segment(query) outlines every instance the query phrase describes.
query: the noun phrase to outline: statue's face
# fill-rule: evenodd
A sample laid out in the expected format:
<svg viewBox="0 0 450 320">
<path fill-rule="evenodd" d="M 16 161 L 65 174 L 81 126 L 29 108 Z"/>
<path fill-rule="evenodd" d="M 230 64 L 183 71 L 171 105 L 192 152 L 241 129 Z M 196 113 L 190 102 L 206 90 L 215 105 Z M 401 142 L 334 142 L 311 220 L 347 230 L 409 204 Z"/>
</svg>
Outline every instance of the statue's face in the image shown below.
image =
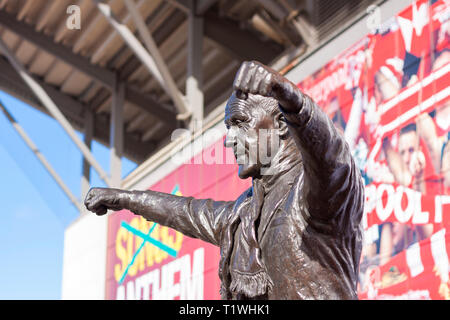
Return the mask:
<svg viewBox="0 0 450 320">
<path fill-rule="evenodd" d="M 274 106 L 279 107 L 277 101 L 271 98 L 267 98 L 259 95 L 245 94 L 239 91 L 233 93 L 229 99 L 225 109 L 225 124 L 227 127 L 227 134 L 225 139 L 224 146 L 232 149 L 239 166 L 239 170 L 238 174 L 241 179 L 245 179 L 249 177 L 257 177 L 261 175 L 261 168 L 269 161 L 268 158 L 273 158 L 273 147 L 271 142 L 277 140 L 273 137 L 279 133 L 276 130 L 276 121 L 270 111 L 270 106 Z"/>
</svg>

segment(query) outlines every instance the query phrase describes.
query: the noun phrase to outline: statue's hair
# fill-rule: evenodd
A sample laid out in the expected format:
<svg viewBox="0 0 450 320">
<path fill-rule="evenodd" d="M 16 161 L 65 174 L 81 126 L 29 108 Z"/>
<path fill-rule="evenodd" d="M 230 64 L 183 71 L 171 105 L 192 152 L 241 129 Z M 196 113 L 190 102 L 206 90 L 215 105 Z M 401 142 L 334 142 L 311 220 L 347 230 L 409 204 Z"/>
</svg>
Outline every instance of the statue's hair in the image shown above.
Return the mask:
<svg viewBox="0 0 450 320">
<path fill-rule="evenodd" d="M 281 114 L 281 110 L 280 110 L 278 101 L 272 98 L 269 98 L 270 101 L 267 102 L 267 108 L 269 112 L 272 116 L 277 116 L 275 115 Z"/>
<path fill-rule="evenodd" d="M 269 97 L 264 97 L 259 95 L 255 95 L 259 101 L 257 101 L 256 105 L 263 108 L 271 115 L 275 117 L 276 116 L 281 113 L 278 102 L 276 99 Z"/>
<path fill-rule="evenodd" d="M 258 110 L 264 109 L 268 114 L 274 118 L 280 116 L 281 112 L 278 101 L 276 99 L 269 97 L 265 97 L 261 95 L 255 94 L 249 94 L 244 98 L 237 98 L 234 92 L 226 106 L 231 101 L 232 104 L 234 104 L 236 100 L 238 104 L 245 104 L 246 108 L 250 107 L 260 109 Z"/>
</svg>

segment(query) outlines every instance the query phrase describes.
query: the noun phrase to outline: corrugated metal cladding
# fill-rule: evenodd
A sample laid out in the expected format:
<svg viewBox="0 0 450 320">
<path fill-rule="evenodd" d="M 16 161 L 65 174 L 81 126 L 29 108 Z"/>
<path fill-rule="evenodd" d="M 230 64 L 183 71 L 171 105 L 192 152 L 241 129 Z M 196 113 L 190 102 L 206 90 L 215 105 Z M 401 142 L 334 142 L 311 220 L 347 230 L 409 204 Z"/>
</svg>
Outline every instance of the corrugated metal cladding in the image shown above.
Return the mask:
<svg viewBox="0 0 450 320">
<path fill-rule="evenodd" d="M 159 84 L 102 15 L 93 0 L 0 0 L 0 36 L 17 58 L 41 84 L 76 129 L 83 130 L 86 112 L 92 111 L 95 115 L 94 139 L 108 145 L 110 128 L 111 91 L 114 86 L 116 78 L 125 85 L 124 121 L 125 125 L 124 155 L 139 164 L 167 143 L 173 129 L 187 125 L 176 119 L 176 110 L 172 101 Z M 245 60 L 259 60 L 280 70 L 309 49 L 313 48 L 339 29 L 348 21 L 361 14 L 373 1 L 366 0 L 338 1 L 318 0 L 255 0 L 247 1 L 225 0 L 194 1 L 195 14 L 203 18 L 204 27 L 202 65 L 203 69 L 204 113 L 205 117 L 230 94 L 233 78 L 241 62 Z M 155 41 L 165 62 L 181 93 L 185 93 L 187 68 L 189 0 L 135 0 L 136 5 Z M 22 81 L 5 57 L 0 56 L 0 88 L 24 100 L 33 106 L 45 112 L 39 101 Z M 123 0 L 102 1 L 108 4 L 117 19 L 138 36 L 136 27 Z M 80 29 L 67 28 L 67 22 L 73 11 L 67 9 L 72 5 L 78 6 L 80 14 Z"/>
</svg>

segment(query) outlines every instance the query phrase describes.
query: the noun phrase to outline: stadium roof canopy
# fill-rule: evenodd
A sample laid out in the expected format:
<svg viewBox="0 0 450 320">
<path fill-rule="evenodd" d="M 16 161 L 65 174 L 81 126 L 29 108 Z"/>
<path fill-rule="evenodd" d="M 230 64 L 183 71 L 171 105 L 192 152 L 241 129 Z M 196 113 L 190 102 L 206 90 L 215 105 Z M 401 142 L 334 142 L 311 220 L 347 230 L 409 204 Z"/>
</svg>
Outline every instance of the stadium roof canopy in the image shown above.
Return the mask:
<svg viewBox="0 0 450 320">
<path fill-rule="evenodd" d="M 139 164 L 167 144 L 174 129 L 182 127 L 192 128 L 192 119 L 201 120 L 213 114 L 213 110 L 230 95 L 233 78 L 241 62 L 245 60 L 258 60 L 282 72 L 298 63 L 302 56 L 310 53 L 345 27 L 345 24 L 364 14 L 370 4 L 384 2 L 367 0 L 179 0 L 0 0 L 0 38 L 12 56 L 45 92 L 64 115 L 71 127 L 81 131 L 91 130 L 93 139 L 109 146 L 113 135 L 121 136 L 123 155 Z M 43 101 L 17 71 L 17 67 L 3 50 L 0 60 L 0 88 L 44 112 L 51 114 Z M 68 24 L 77 12 L 70 8 L 73 4 L 79 7 L 80 29 L 70 29 Z M 115 102 L 123 100 L 120 113 L 113 113 Z"/>
</svg>

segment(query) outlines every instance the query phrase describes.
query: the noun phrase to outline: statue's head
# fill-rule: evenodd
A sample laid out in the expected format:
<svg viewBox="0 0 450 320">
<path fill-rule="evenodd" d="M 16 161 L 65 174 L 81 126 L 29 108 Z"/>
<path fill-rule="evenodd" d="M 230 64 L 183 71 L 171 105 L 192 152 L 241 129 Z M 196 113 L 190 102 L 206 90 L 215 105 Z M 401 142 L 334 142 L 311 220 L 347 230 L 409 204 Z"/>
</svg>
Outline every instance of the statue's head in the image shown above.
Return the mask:
<svg viewBox="0 0 450 320">
<path fill-rule="evenodd" d="M 284 148 L 280 148 L 289 137 L 288 129 L 284 118 L 279 108 L 277 100 L 259 95 L 248 93 L 238 90 L 233 92 L 227 103 L 225 110 L 225 124 L 227 128 L 227 133 L 224 144 L 225 147 L 232 148 L 239 167 L 239 178 L 244 179 L 251 177 L 256 178 L 262 175 L 271 173 L 267 170 L 272 164 L 277 155 Z"/>
</svg>

